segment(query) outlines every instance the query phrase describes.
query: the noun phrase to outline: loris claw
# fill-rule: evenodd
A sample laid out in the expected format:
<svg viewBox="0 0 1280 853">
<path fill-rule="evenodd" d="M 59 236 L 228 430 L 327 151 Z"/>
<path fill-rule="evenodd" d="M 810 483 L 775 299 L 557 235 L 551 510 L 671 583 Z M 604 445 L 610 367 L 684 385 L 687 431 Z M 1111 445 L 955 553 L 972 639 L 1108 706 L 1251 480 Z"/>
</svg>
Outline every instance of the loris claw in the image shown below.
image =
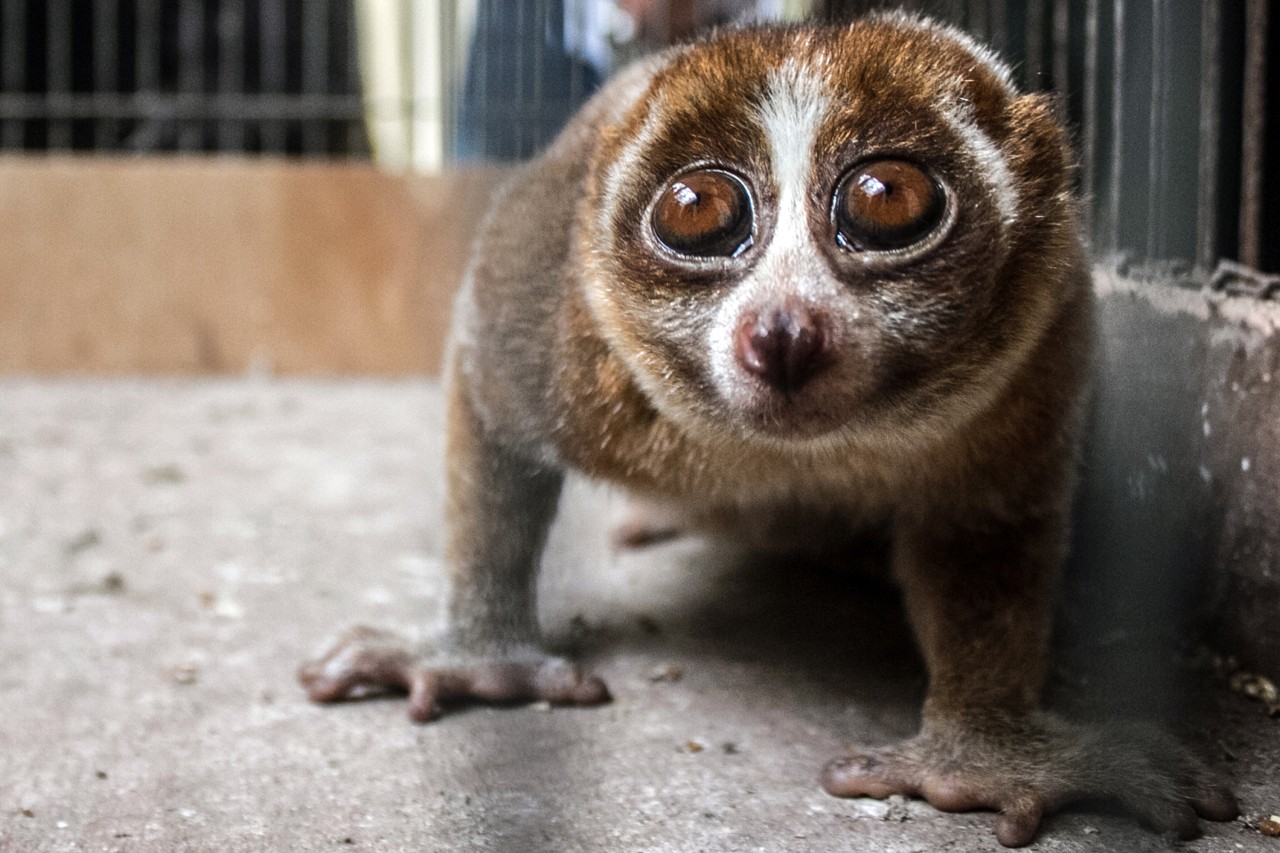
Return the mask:
<svg viewBox="0 0 1280 853">
<path fill-rule="evenodd" d="M 852 543 L 867 525 L 888 533 L 891 565 L 931 676 L 920 737 L 828 769 L 825 783 L 834 794 L 921 794 L 944 808 L 1004 808 L 998 836 L 1007 844 L 1030 840 L 1042 814 L 1075 797 L 1111 794 L 1142 771 L 1178 830 L 1190 830 L 1195 812 L 1222 820 L 1235 805 L 1195 762 L 1162 758 L 1169 741 L 1137 737 L 1126 747 L 1040 713 L 1053 587 L 1065 552 L 1093 299 L 1078 227 L 1069 141 L 1047 97 L 1017 93 L 1006 65 L 954 29 L 909 16 L 885 14 L 838 28 L 760 28 L 725 32 L 657 56 L 621 74 L 589 103 L 545 154 L 525 167 L 495 199 L 456 309 L 448 365 L 447 563 L 452 581 L 448 655 L 429 672 L 471 673 L 450 681 L 449 695 L 485 700 L 523 697 L 540 663 L 504 680 L 510 649 L 537 649 L 534 578 L 566 469 L 613 482 L 688 519 L 750 520 L 751 537 L 812 531 L 814 540 Z M 424 718 L 439 710 L 414 663 L 395 650 L 365 661 L 375 682 L 411 689 Z M 361 667 L 330 664 L 342 678 L 311 681 L 317 699 L 359 689 Z M 1077 772 L 1084 763 L 1129 755 L 1117 774 Z"/>
</svg>

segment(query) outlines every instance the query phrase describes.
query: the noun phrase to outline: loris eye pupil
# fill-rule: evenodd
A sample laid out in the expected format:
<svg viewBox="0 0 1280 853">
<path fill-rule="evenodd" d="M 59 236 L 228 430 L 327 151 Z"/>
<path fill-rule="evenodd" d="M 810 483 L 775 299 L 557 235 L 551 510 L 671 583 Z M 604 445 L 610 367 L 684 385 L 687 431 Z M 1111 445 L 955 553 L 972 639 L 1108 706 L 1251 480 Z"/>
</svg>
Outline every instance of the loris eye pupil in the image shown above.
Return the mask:
<svg viewBox="0 0 1280 853">
<path fill-rule="evenodd" d="M 919 167 L 907 161 L 884 159 L 864 163 L 854 168 L 839 185 L 833 205 L 833 216 L 838 243 L 852 251 L 882 251 L 907 247 L 920 241 L 934 230 L 940 222 L 945 209 L 945 196 L 939 184 Z"/>
<path fill-rule="evenodd" d="M 662 192 L 653 211 L 652 224 L 653 233 L 662 244 L 676 254 L 693 257 L 731 257 L 748 245 L 752 227 L 752 208 L 749 194 L 743 181 L 732 174 L 718 170 L 702 170 L 683 175 L 670 182 Z"/>
</svg>

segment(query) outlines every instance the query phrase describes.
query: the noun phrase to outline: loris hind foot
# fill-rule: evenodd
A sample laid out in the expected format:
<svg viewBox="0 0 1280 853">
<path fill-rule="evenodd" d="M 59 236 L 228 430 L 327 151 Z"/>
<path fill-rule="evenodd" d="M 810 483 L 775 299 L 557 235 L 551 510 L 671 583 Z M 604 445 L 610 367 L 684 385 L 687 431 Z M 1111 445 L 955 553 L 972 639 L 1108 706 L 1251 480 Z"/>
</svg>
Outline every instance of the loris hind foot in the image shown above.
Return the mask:
<svg viewBox="0 0 1280 853">
<path fill-rule="evenodd" d="M 1143 823 L 1160 832 L 1185 840 L 1200 835 L 1197 816 L 1214 821 L 1229 821 L 1239 814 L 1235 798 L 1189 750 L 1155 727 L 1135 723 L 1095 729 L 1072 725 L 1046 713 L 1024 718 L 983 722 L 979 725 L 927 723 L 921 735 L 895 745 L 859 749 L 828 764 L 821 775 L 824 788 L 834 796 L 883 798 L 895 794 L 922 798 L 941 811 L 997 810 L 996 835 L 1002 846 L 1017 847 L 1031 843 L 1044 816 L 1073 801 L 1089 798 L 1116 798 Z"/>
<path fill-rule="evenodd" d="M 584 673 L 581 667 L 528 646 L 482 656 L 428 656 L 413 651 L 408 643 L 390 632 L 358 626 L 339 635 L 320 654 L 300 667 L 298 676 L 313 702 L 330 703 L 386 691 L 408 692 L 410 718 L 416 722 L 426 722 L 441 716 L 445 702 L 472 700 L 503 703 L 545 701 L 558 705 L 595 705 L 609 701 L 610 694 L 602 679 Z"/>
</svg>

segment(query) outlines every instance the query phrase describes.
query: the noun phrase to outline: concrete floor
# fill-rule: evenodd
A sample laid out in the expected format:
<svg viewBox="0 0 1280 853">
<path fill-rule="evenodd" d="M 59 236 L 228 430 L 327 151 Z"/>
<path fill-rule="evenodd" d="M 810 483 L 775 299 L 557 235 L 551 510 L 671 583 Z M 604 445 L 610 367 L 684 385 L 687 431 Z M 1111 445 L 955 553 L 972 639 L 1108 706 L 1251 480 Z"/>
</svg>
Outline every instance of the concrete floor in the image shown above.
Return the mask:
<svg viewBox="0 0 1280 853">
<path fill-rule="evenodd" d="M 412 726 L 396 698 L 319 708 L 306 702 L 293 674 L 299 661 L 333 630 L 356 621 L 418 634 L 439 623 L 443 593 L 439 543 L 441 410 L 438 390 L 428 382 L 44 381 L 10 379 L 0 389 L 0 851 L 330 850 L 997 851 L 989 814 L 944 815 L 921 803 L 836 800 L 817 788 L 817 770 L 847 742 L 892 740 L 913 732 L 923 678 L 891 593 L 811 571 L 750 565 L 692 540 L 616 557 L 604 533 L 619 501 L 579 485 L 572 488 L 553 540 L 543 589 L 544 621 L 555 635 L 577 642 L 614 691 L 615 702 L 597 710 L 465 708 L 427 726 Z M 1280 724 L 1206 674 L 1194 677 L 1202 709 L 1190 722 L 1205 753 L 1233 779 L 1246 815 L 1181 848 L 1190 851 L 1280 851 L 1280 839 L 1264 837 L 1250 823 L 1280 810 Z M 1035 849 L 1050 851 L 1148 851 L 1169 846 L 1122 816 L 1095 807 L 1058 815 L 1046 823 Z"/>
</svg>

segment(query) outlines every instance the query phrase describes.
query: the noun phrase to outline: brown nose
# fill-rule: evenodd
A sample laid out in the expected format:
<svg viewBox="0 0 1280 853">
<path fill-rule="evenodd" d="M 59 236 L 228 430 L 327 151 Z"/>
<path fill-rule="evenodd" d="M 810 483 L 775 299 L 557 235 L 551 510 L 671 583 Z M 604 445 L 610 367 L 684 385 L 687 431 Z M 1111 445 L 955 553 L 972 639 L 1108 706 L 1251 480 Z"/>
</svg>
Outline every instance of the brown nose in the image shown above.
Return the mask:
<svg viewBox="0 0 1280 853">
<path fill-rule="evenodd" d="M 735 335 L 735 355 L 740 365 L 750 373 L 759 377 L 776 390 L 788 395 L 798 391 L 829 363 L 828 344 L 821 319 L 804 308 L 788 306 L 771 312 L 764 317 L 753 313 L 746 316 Z"/>
</svg>

